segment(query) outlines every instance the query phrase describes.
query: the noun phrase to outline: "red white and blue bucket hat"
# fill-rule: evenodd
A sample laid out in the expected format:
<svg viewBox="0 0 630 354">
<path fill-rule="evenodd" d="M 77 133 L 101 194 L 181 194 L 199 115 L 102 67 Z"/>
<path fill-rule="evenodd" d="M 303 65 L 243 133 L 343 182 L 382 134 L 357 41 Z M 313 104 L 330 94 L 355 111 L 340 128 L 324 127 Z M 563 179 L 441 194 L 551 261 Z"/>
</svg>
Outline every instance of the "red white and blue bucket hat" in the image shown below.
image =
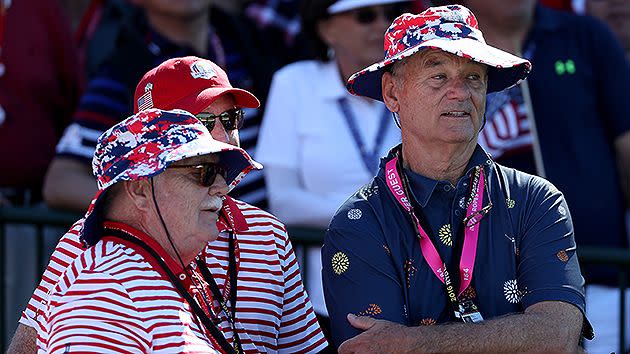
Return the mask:
<svg viewBox="0 0 630 354">
<path fill-rule="evenodd" d="M 387 67 L 395 62 L 413 55 L 423 49 L 428 48 L 440 50 L 487 65 L 488 69 L 488 92 L 500 91 L 515 85 L 525 78 L 531 69 L 531 62 L 486 44 L 474 14 L 466 7 L 459 5 L 448 5 L 450 6 L 432 7 L 416 15 L 407 13 L 396 18 L 385 33 L 384 42 L 385 59 L 370 66 L 352 75 L 348 80 L 347 87 L 351 94 L 373 98 L 382 102 L 381 78 Z"/>
<path fill-rule="evenodd" d="M 129 117 L 110 128 L 99 137 L 92 162 L 93 173 L 97 180 L 98 190 L 85 216 L 84 228 L 81 233 L 82 238 L 89 244 L 95 241 L 90 234 L 99 226 L 101 213 L 95 211 L 104 192 L 117 182 L 148 179 L 161 173 L 173 163 L 191 157 L 217 153 L 221 162 L 227 169 L 226 182 L 231 190 L 249 172 L 254 169 L 261 169 L 262 165 L 256 162 L 241 148 L 215 140 L 205 126 L 189 112 L 182 110 L 165 111 L 157 109 L 148 109 Z"/>
</svg>

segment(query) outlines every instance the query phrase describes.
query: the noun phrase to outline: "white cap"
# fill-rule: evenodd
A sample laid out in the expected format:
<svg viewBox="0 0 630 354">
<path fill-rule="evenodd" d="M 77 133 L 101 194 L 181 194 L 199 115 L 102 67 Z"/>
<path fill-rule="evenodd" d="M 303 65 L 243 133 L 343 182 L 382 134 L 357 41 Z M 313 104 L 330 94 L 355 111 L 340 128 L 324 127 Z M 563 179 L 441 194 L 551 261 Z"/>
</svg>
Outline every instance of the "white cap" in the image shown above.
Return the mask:
<svg viewBox="0 0 630 354">
<path fill-rule="evenodd" d="M 372 6 L 411 1 L 412 0 L 340 0 L 329 6 L 327 10 L 329 14 L 335 14 L 351 10 L 358 8 Z"/>
</svg>

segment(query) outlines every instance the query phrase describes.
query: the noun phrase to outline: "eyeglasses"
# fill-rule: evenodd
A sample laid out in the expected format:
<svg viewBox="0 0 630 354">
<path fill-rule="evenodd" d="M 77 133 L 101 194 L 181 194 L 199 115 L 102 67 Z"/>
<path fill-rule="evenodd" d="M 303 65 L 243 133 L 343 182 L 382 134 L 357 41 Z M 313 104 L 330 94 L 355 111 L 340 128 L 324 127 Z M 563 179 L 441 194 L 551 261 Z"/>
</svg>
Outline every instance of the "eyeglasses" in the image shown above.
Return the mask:
<svg viewBox="0 0 630 354">
<path fill-rule="evenodd" d="M 219 114 L 215 114 L 204 112 L 199 113 L 195 116 L 204 124 L 209 131 L 212 131 L 215 125 L 216 118 L 218 118 L 223 126 L 227 130 L 231 130 L 238 129 L 242 128 L 244 120 L 244 111 L 241 109 L 233 108 Z"/>
<path fill-rule="evenodd" d="M 394 4 L 390 5 L 373 7 L 366 7 L 348 11 L 347 13 L 351 14 L 356 22 L 363 25 L 368 25 L 373 23 L 378 19 L 379 15 L 384 17 L 387 22 L 391 22 L 400 15 L 406 12 L 410 12 L 411 8 L 405 4 Z"/>
<path fill-rule="evenodd" d="M 200 171 L 200 175 L 199 184 L 204 187 L 210 187 L 215 181 L 217 175 L 221 175 L 225 179 L 227 174 L 227 170 L 225 166 L 221 164 L 213 163 L 202 163 L 204 164 L 192 165 L 172 165 L 168 168 L 181 168 L 196 169 Z"/>
</svg>

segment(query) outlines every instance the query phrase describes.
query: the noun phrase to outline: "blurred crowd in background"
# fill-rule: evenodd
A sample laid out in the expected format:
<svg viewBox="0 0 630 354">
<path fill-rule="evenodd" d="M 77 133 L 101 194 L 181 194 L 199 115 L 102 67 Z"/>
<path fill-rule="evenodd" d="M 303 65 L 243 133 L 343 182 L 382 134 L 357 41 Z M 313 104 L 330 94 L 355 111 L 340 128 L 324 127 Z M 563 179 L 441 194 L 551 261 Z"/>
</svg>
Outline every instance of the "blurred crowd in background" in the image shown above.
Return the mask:
<svg viewBox="0 0 630 354">
<path fill-rule="evenodd" d="M 350 95 L 343 84 L 351 74 L 383 58 L 383 34 L 394 18 L 404 12 L 418 12 L 429 6 L 461 3 L 473 10 L 489 44 L 532 60 L 533 70 L 526 84 L 487 98 L 487 122 L 479 141 L 500 163 L 546 177 L 565 193 L 573 218 L 578 245 L 629 248 L 625 220 L 630 182 L 630 96 L 628 82 L 622 82 L 614 71 L 630 62 L 630 0 L 527 0 L 397 1 L 335 13 L 328 10 L 335 0 L 80 0 L 0 0 L 0 206 L 56 208 L 79 213 L 86 209 L 97 188 L 91 172 L 91 160 L 98 135 L 133 112 L 133 90 L 144 73 L 168 58 L 193 55 L 210 59 L 225 69 L 233 86 L 249 90 L 262 100 L 261 108 L 246 110 L 239 143 L 266 168 L 248 175 L 232 196 L 271 212 L 288 225 L 325 228 L 339 205 L 377 172 L 378 159 L 400 141 L 400 132 L 383 103 Z M 313 247 L 309 252 L 308 291 L 319 318 L 325 321 L 326 311 L 321 288 L 319 247 Z M 604 291 L 616 282 L 616 273 L 607 267 L 584 269 L 587 284 L 595 284 L 592 291 Z M 36 283 L 30 279 L 28 286 L 7 285 L 26 289 L 15 294 L 10 315 L 19 314 Z M 619 296 L 612 295 L 592 304 L 604 309 Z M 25 247 L 21 232 L 13 232 L 13 247 Z"/>
</svg>

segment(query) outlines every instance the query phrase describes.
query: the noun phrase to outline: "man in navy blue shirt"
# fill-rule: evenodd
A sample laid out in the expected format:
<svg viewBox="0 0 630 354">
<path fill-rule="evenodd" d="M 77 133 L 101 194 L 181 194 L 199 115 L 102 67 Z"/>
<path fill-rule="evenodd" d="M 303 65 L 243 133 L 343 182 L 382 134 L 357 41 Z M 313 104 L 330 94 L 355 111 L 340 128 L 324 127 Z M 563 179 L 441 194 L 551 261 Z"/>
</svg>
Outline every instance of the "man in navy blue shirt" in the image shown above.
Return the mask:
<svg viewBox="0 0 630 354">
<path fill-rule="evenodd" d="M 322 252 L 324 290 L 332 327 L 333 340 L 341 353 L 432 352 L 577 352 L 581 332 L 590 339 L 593 332 L 585 318 L 584 283 L 577 260 L 571 217 L 562 193 L 546 180 L 496 164 L 476 142 L 483 125 L 486 93 L 500 91 L 516 84 L 527 76 L 532 66 L 528 61 L 486 45 L 473 14 L 465 7 L 454 5 L 429 9 L 419 15 L 406 14 L 396 19 L 385 34 L 385 59 L 353 75 L 347 84 L 352 93 L 384 101 L 401 126 L 403 143 L 383 159 L 377 176 L 342 205 L 331 222 Z"/>
</svg>

